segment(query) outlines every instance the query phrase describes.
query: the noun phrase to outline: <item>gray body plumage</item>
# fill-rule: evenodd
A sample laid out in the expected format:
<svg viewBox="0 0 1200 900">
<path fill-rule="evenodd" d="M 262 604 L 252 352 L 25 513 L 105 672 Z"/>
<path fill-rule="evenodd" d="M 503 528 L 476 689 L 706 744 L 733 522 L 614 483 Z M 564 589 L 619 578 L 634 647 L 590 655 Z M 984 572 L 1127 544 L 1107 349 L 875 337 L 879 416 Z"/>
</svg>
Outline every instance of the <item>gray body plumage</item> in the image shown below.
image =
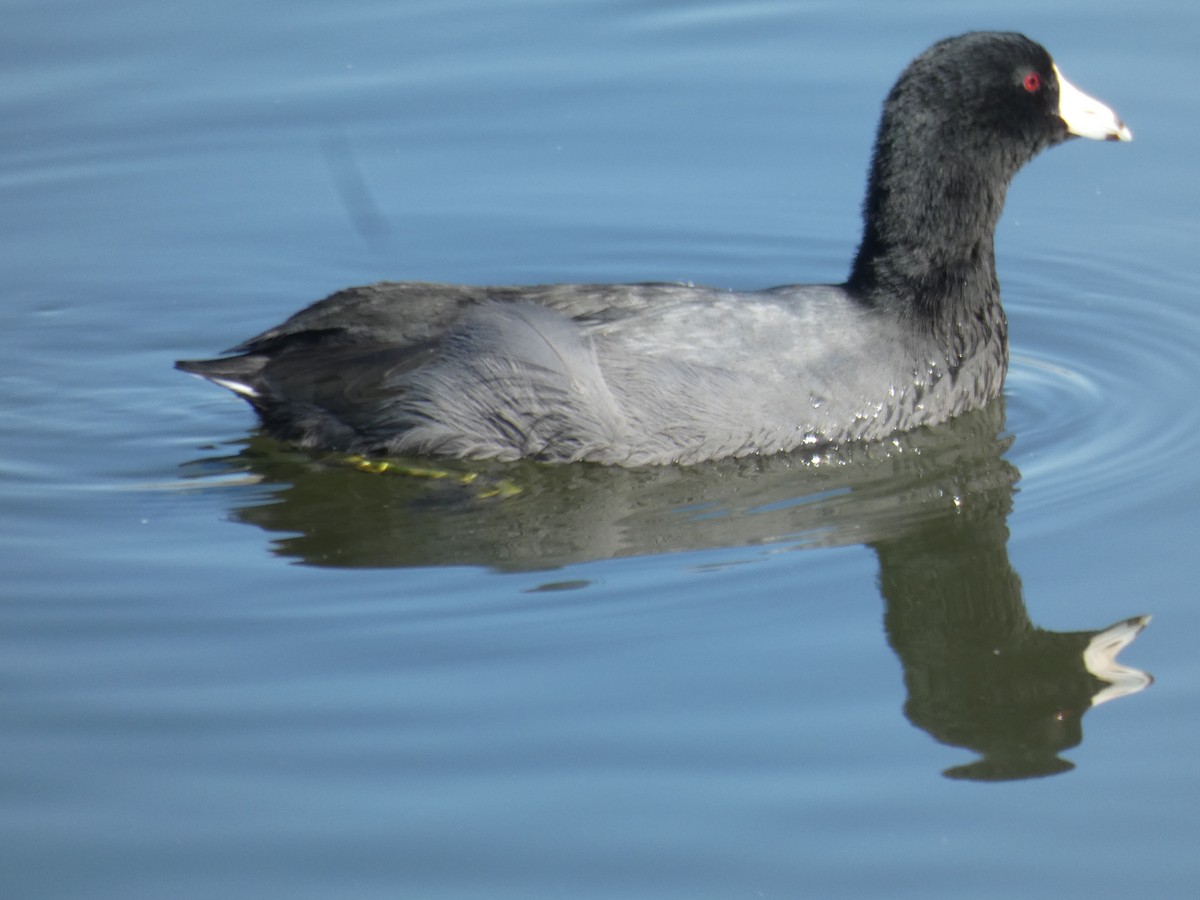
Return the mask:
<svg viewBox="0 0 1200 900">
<path fill-rule="evenodd" d="M 362 452 L 508 459 L 581 460 L 624 465 L 680 463 L 885 437 L 899 428 L 937 422 L 995 397 L 1002 384 L 1005 359 L 1002 311 L 995 303 L 996 328 L 968 359 L 955 358 L 927 329 L 897 343 L 892 315 L 851 301 L 842 286 L 788 286 L 760 292 L 737 292 L 670 284 L 598 285 L 486 288 L 408 282 L 379 284 L 340 292 L 235 349 L 241 356 L 203 363 L 205 376 L 240 385 L 272 429 L 299 445 Z"/>
</svg>

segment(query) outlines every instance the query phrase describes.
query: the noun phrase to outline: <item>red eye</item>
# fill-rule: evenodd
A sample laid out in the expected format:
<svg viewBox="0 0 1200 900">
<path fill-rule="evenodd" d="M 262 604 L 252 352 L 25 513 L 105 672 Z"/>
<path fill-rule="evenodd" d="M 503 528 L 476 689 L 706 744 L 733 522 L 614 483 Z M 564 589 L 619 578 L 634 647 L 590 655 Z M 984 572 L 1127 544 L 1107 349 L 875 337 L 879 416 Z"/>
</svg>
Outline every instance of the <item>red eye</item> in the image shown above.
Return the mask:
<svg viewBox="0 0 1200 900">
<path fill-rule="evenodd" d="M 1038 92 L 1042 85 L 1042 80 L 1040 75 L 1036 72 L 1030 72 L 1023 78 L 1023 87 L 1027 92 L 1032 94 Z"/>
</svg>

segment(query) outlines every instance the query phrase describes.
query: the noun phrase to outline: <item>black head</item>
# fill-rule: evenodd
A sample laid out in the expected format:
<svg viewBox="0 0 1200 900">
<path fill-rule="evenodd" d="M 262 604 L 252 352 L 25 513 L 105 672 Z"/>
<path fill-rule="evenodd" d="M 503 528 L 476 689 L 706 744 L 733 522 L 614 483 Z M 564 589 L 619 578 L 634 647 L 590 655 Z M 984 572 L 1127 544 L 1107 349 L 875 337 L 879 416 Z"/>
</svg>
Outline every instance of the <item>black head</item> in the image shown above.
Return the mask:
<svg viewBox="0 0 1200 900">
<path fill-rule="evenodd" d="M 1046 49 L 1020 34 L 976 32 L 940 41 L 921 54 L 905 69 L 886 99 L 879 128 L 865 206 L 864 239 L 849 283 L 865 295 L 920 303 L 938 306 L 939 285 L 961 285 L 974 280 L 976 295 L 994 280 L 991 243 L 1009 183 L 1018 170 L 1039 152 L 1074 135 L 1103 139 L 1130 140 L 1130 133 L 1111 110 L 1079 91 L 1064 79 Z"/>
<path fill-rule="evenodd" d="M 1053 60 L 1041 45 L 1015 33 L 972 33 L 940 41 L 915 59 L 903 73 L 886 100 L 883 127 L 909 133 L 917 140 L 957 156 L 995 153 L 1009 160 L 1010 173 L 1043 149 L 1069 137 L 1068 126 L 1059 113 L 1059 80 Z"/>
</svg>

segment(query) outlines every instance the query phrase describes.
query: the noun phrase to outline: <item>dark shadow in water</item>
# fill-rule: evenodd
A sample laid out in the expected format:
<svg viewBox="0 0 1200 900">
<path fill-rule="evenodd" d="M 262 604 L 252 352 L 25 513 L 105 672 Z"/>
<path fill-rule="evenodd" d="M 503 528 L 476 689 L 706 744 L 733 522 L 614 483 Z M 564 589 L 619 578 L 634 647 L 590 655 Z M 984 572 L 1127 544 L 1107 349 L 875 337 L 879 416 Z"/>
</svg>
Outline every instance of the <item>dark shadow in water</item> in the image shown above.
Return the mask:
<svg viewBox="0 0 1200 900">
<path fill-rule="evenodd" d="M 858 447 L 834 456 L 784 456 L 687 467 L 626 470 L 592 466 L 456 465 L 456 477 L 437 480 L 357 471 L 341 461 L 317 460 L 255 437 L 238 456 L 192 463 L 205 474 L 244 469 L 270 493 L 234 513 L 241 520 L 277 534 L 276 552 L 318 566 L 393 567 L 467 564 L 504 569 L 548 569 L 580 561 L 705 548 L 789 544 L 797 547 L 866 544 L 878 554 L 887 635 L 904 668 L 908 699 L 904 709 L 911 722 L 945 744 L 971 749 L 982 758 L 944 773 L 953 779 L 1002 780 L 1050 775 L 1072 767 L 1057 754 L 1082 741 L 1081 716 L 1093 705 L 1146 687 L 1150 677 L 1116 663 L 1116 655 L 1144 626 L 1146 618 L 1129 619 L 1108 628 L 1058 634 L 1032 625 L 1006 549 L 1007 524 L 1018 471 L 1005 458 L 1002 403 L 938 428 L 914 432 L 884 446 Z M 521 489 L 514 497 L 486 497 L 495 487 L 511 484 Z M 544 589 L 563 589 L 563 581 L 549 581 Z M 467 486 L 458 482 L 467 473 L 477 478 Z"/>
</svg>

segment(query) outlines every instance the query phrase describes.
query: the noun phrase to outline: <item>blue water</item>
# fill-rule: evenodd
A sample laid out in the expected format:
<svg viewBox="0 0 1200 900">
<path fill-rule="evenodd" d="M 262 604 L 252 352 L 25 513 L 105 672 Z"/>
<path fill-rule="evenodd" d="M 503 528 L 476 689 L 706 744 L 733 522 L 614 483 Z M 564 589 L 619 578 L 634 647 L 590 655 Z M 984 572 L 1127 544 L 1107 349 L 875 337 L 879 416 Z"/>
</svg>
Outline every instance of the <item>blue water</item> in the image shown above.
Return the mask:
<svg viewBox="0 0 1200 900">
<path fill-rule="evenodd" d="M 55 0 L 6 6 L 0 98 L 0 342 L 0 572 L 0 896 L 18 898 L 735 897 L 1187 897 L 1195 890 L 1200 613 L 1194 604 L 1200 327 L 1195 307 L 1198 8 L 1181 2 L 888 4 L 575 2 L 71 3 Z M 904 63 L 938 37 L 977 27 L 1021 29 L 1047 45 L 1070 80 L 1116 107 L 1136 134 L 1129 146 L 1075 142 L 1041 156 L 1014 182 L 997 244 L 1014 360 L 1004 405 L 852 458 L 776 459 L 634 473 L 583 467 L 478 467 L 475 485 L 369 474 L 297 453 L 259 437 L 246 405 L 170 366 L 236 343 L 336 288 L 390 277 L 490 283 L 678 279 L 742 288 L 842 278 L 857 237 L 858 210 L 879 102 Z M 1096 707 L 1081 650 L 1099 629 L 1147 613 L 1154 620 L 1119 658 L 1156 681 Z M 483 494 L 508 483 L 521 491 L 507 500 Z"/>
</svg>

